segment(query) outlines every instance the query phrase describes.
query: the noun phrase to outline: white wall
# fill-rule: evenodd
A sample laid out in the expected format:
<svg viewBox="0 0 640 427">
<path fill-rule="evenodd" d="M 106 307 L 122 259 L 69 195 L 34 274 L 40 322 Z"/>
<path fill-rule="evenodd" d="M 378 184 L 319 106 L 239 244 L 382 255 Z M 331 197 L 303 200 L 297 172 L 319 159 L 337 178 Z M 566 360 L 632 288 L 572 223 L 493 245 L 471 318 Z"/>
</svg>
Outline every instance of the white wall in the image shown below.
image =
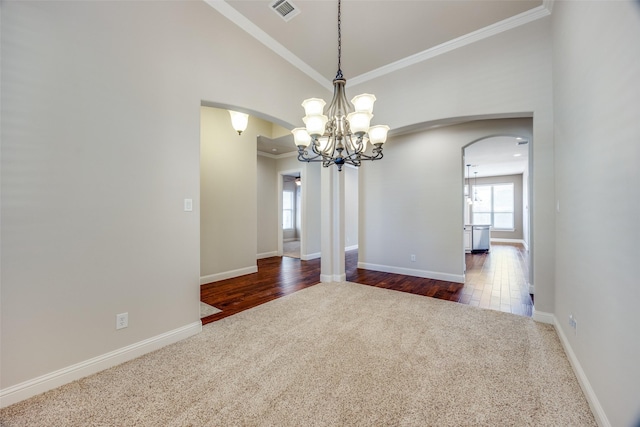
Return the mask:
<svg viewBox="0 0 640 427">
<path fill-rule="evenodd" d="M 554 309 L 555 227 L 552 84 L 551 75 L 551 18 L 544 18 L 382 77 L 347 89 L 352 93 L 370 92 L 377 96 L 375 123 L 387 123 L 393 129 L 450 118 L 526 112 L 533 113 L 533 140 L 532 151 L 533 167 L 531 172 L 533 195 L 530 251 L 533 259 L 533 277 L 536 289 L 536 312 L 553 313 Z M 386 182 L 407 185 L 399 176 L 406 177 L 410 171 L 424 177 L 436 179 L 436 175 L 426 169 L 432 167 L 440 170 L 445 166 L 431 159 L 442 154 L 435 146 L 421 148 L 421 157 L 404 150 L 394 152 L 401 144 L 391 143 L 385 150 L 385 160 L 362 166 L 362 171 L 367 171 L 366 186 L 370 184 L 369 177 L 376 171 L 382 175 L 372 178 L 381 188 L 372 188 L 370 197 L 386 198 L 391 191 L 400 191 L 408 197 L 423 198 L 417 187 L 391 187 Z M 418 266 L 419 261 L 411 264 L 411 268 L 434 268 L 438 271 L 457 274 L 462 267 L 449 260 L 435 264 L 443 255 L 432 255 L 426 252 L 420 256 L 426 264 Z M 442 230 L 427 221 L 431 214 L 423 219 L 424 227 L 430 227 L 424 238 L 460 232 L 462 219 L 455 221 L 455 230 Z M 388 206 L 385 211 L 392 216 L 378 216 L 375 225 L 380 228 L 404 218 L 405 212 L 396 212 Z M 407 267 L 408 254 L 419 249 L 403 243 L 397 250 L 401 253 L 393 265 Z M 461 185 L 462 173 L 457 170 L 462 165 L 454 164 L 455 171 L 444 170 L 445 176 L 456 175 L 457 182 L 443 181 L 442 186 Z M 419 185 L 425 185 L 434 193 L 446 191 L 438 188 L 440 181 L 424 180 Z M 382 238 L 370 243 L 387 245 L 396 238 L 386 229 L 389 239 Z M 447 151 L 445 161 L 452 161 L 457 154 Z M 406 228 L 401 235 L 412 234 Z M 416 220 L 415 213 L 406 213 Z M 448 224 L 453 218 L 444 219 Z M 373 227 L 371 222 L 365 229 Z"/>
<path fill-rule="evenodd" d="M 624 426 L 638 425 L 640 421 L 640 342 L 638 338 L 640 289 L 637 272 L 640 259 L 640 48 L 640 4 L 636 2 L 563 2 L 555 3 L 553 15 L 554 61 L 554 97 L 556 156 L 556 192 L 560 210 L 555 214 L 557 219 L 556 315 L 558 324 L 600 405 L 596 411 L 605 425 Z M 567 325 L 571 313 L 578 321 L 577 333 Z"/>
<path fill-rule="evenodd" d="M 323 89 L 201 2 L 44 2 L 2 2 L 2 126 L 1 321 L 2 335 L 0 388 L 21 387 L 29 380 L 44 381 L 42 376 L 183 328 L 199 326 L 199 195 L 200 107 L 203 100 L 242 106 L 254 112 L 268 112 L 282 121 L 297 123 L 300 115 L 299 101 Z M 129 328 L 115 331 L 115 314 L 129 312 Z M 184 198 L 194 199 L 194 211 L 183 212 Z"/>
<path fill-rule="evenodd" d="M 366 183 L 360 190 L 360 201 L 359 266 L 376 270 L 394 272 L 451 281 L 464 282 L 463 221 L 463 181 L 464 177 L 462 151 L 464 146 L 483 137 L 500 134 L 531 135 L 531 119 L 503 119 L 480 121 L 429 130 L 390 138 L 386 144 L 384 161 L 368 163 L 360 169 L 360 180 Z M 416 262 L 411 262 L 411 255 L 416 255 Z"/>
</svg>

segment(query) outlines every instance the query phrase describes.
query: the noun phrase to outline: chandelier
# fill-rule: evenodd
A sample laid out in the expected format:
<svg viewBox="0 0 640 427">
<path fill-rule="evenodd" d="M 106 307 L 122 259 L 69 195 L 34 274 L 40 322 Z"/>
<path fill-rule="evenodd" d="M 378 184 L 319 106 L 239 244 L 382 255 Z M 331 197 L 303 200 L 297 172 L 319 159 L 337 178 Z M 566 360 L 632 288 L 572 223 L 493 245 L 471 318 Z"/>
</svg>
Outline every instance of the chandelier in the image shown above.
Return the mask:
<svg viewBox="0 0 640 427">
<path fill-rule="evenodd" d="M 359 168 L 363 160 L 377 160 L 382 158 L 383 145 L 387 138 L 388 126 L 384 125 L 370 126 L 375 96 L 370 94 L 362 94 L 355 97 L 351 100 L 352 105 L 347 102 L 345 90 L 346 80 L 343 76 L 341 68 L 341 1 L 338 0 L 338 71 L 333 81 L 334 93 L 326 115 L 323 114 L 326 103 L 323 99 L 313 98 L 304 100 L 302 105 L 305 110 L 304 122 L 306 127 L 292 129 L 295 143 L 298 148 L 298 160 L 305 162 L 321 162 L 325 168 L 334 163 L 341 172 L 343 164 L 349 164 Z M 369 143 L 372 148 L 369 154 L 365 154 Z"/>
</svg>

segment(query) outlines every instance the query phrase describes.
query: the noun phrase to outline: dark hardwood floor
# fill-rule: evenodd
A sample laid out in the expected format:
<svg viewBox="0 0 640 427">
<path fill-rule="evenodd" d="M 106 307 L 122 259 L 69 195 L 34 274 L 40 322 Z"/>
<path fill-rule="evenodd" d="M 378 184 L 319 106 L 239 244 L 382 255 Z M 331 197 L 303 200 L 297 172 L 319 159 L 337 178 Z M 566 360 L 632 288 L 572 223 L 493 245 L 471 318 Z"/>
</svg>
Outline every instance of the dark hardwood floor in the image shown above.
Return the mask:
<svg viewBox="0 0 640 427">
<path fill-rule="evenodd" d="M 296 258 L 284 257 L 272 257 L 258 260 L 258 272 L 238 277 L 201 285 L 201 301 L 223 311 L 201 319 L 204 324 L 212 322 L 305 288 L 319 283 L 320 267 L 320 259 L 305 261 Z"/>
<path fill-rule="evenodd" d="M 527 269 L 525 253 L 520 245 L 492 244 L 491 252 L 487 254 L 466 254 L 467 271 L 465 284 L 359 269 L 357 267 L 358 251 L 347 251 L 345 260 L 347 281 L 452 301 L 485 308 L 509 312 L 524 316 L 532 316 L 532 303 L 527 286 Z M 307 261 L 286 257 L 273 257 L 258 260 L 258 272 L 201 286 L 201 301 L 222 310 L 221 312 L 202 318 L 203 325 L 212 322 L 319 283 L 320 267 L 320 259 Z"/>
</svg>

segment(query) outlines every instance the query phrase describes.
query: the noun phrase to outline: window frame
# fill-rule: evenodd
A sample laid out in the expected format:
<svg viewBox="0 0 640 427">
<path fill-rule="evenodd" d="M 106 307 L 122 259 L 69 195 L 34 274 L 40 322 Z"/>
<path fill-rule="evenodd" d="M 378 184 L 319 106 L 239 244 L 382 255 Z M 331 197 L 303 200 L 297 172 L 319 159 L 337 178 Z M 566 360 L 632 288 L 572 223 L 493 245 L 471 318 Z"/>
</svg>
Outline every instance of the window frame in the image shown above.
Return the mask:
<svg viewBox="0 0 640 427">
<path fill-rule="evenodd" d="M 295 205 L 296 203 L 295 191 L 284 189 L 282 195 L 283 199 L 282 210 L 282 230 L 294 230 L 295 228 L 296 221 L 294 217 L 296 213 Z M 285 225 L 285 220 L 287 216 L 284 212 L 289 211 L 290 213 L 289 217 L 291 225 L 289 227 Z M 285 208 L 285 200 L 288 196 L 290 194 L 290 208 Z"/>
<path fill-rule="evenodd" d="M 476 225 L 475 214 L 485 214 L 490 216 L 490 221 L 491 229 L 497 231 L 502 231 L 511 232 L 515 231 L 515 202 L 516 204 L 515 195 L 515 182 L 501 182 L 499 183 L 487 183 L 474 185 L 472 190 L 475 195 L 476 188 L 490 188 L 491 206 L 489 211 L 485 211 L 477 212 L 476 209 L 477 203 L 474 202 L 471 209 L 471 213 L 472 223 Z M 510 186 L 512 199 L 511 207 L 511 211 L 496 211 L 495 206 L 495 186 Z M 511 222 L 512 226 L 509 228 L 499 228 L 495 226 L 495 218 L 496 214 L 511 214 Z"/>
</svg>

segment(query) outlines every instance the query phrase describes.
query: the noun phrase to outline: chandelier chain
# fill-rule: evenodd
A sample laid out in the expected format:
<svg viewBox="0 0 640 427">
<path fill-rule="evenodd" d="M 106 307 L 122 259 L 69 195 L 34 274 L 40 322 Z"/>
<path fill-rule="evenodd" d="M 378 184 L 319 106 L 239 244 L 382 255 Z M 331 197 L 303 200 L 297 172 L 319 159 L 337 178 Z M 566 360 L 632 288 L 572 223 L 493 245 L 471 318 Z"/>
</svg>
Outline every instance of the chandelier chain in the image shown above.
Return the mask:
<svg viewBox="0 0 640 427">
<path fill-rule="evenodd" d="M 341 68 L 341 2 L 342 1 L 338 0 L 338 71 L 337 69 L 336 79 L 342 79 L 343 77 L 342 71 Z"/>
</svg>

